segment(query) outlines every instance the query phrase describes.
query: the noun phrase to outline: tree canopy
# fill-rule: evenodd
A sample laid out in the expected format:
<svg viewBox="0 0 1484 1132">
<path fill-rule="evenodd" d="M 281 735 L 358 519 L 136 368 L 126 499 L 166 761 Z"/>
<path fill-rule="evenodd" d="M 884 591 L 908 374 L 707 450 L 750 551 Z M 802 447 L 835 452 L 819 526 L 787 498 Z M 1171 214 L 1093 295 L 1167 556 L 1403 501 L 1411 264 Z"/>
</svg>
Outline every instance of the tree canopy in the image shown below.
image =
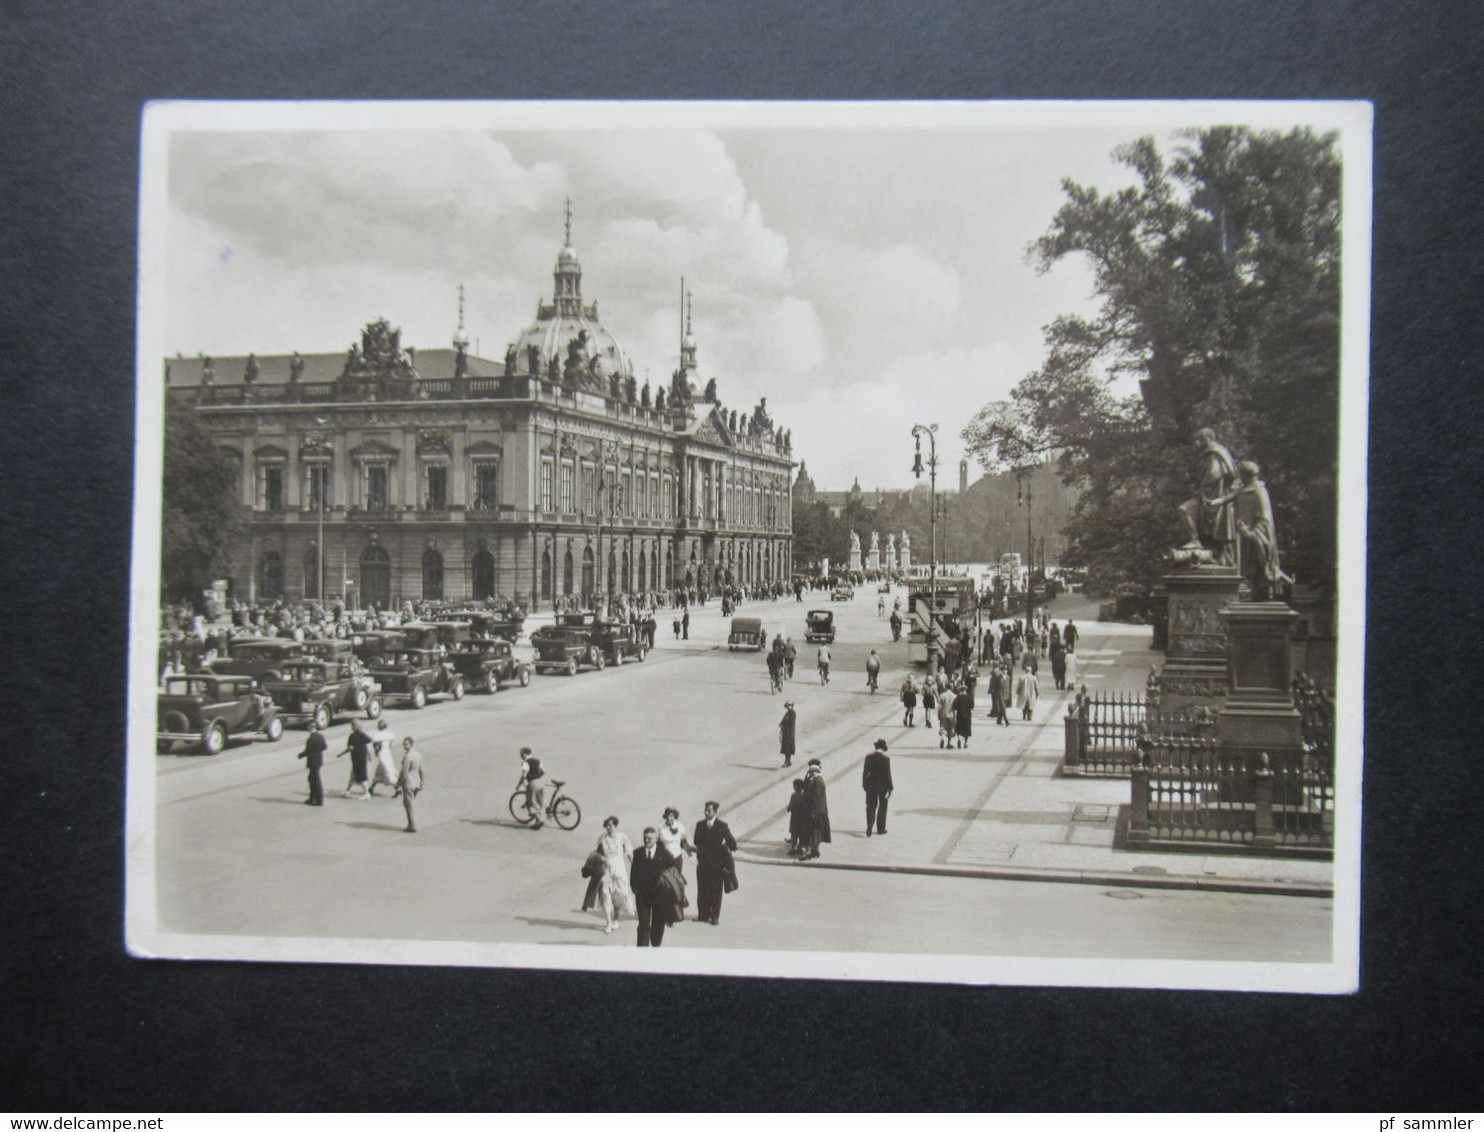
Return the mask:
<svg viewBox="0 0 1484 1132">
<path fill-rule="evenodd" d="M 229 541 L 241 522 L 237 499 L 238 469 L 217 447 L 189 407 L 179 406 L 167 410 L 165 426 L 164 505 L 162 545 L 162 588 L 168 597 L 195 600 L 212 581 L 230 574 Z"/>
<path fill-rule="evenodd" d="M 1182 133 L 1169 161 L 1147 136 L 1114 151 L 1113 159 L 1135 171 L 1136 184 L 1109 194 L 1064 180 L 1065 203 L 1026 257 L 1043 274 L 1070 256 L 1086 257 L 1100 304 L 1096 318 L 1063 316 L 1045 327 L 1046 359 L 1003 400 L 986 405 L 962 432 L 969 449 L 989 471 L 1021 467 L 1054 454 L 1064 481 L 1080 492 L 1067 528 L 1067 564 L 1084 566 L 1105 585 L 1152 589 L 1165 550 L 1179 541 L 1175 507 L 1193 492 L 1194 432 L 1210 426 L 1238 458 L 1255 460 L 1272 494 L 1285 568 L 1309 585 L 1331 586 L 1335 565 L 1338 417 L 1340 161 L 1333 136 L 1300 129 L 1284 133 L 1220 127 Z"/>
</svg>

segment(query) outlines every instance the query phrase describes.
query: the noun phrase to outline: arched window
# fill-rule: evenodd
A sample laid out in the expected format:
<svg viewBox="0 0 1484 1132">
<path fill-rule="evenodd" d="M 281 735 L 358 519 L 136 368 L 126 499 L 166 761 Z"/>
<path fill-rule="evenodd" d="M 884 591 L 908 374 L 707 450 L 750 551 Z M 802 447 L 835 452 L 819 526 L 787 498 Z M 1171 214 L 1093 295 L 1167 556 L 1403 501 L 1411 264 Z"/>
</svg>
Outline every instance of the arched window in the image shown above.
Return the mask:
<svg viewBox="0 0 1484 1132">
<path fill-rule="evenodd" d="M 258 589 L 258 597 L 262 600 L 275 600 L 283 596 L 283 567 L 282 558 L 278 551 L 270 549 L 263 552 L 260 562 Z"/>
<path fill-rule="evenodd" d="M 570 597 L 574 592 L 574 563 L 570 545 L 565 552 L 563 572 L 563 594 Z"/>
<path fill-rule="evenodd" d="M 665 555 L 664 578 L 664 588 L 669 589 L 674 589 L 674 574 L 673 549 L 667 546 Z"/>
<path fill-rule="evenodd" d="M 638 577 L 637 592 L 642 593 L 647 592 L 647 571 L 646 569 L 648 556 L 646 552 L 641 548 L 638 558 Z"/>
<path fill-rule="evenodd" d="M 497 576 L 494 556 L 487 550 L 478 550 L 474 556 L 471 563 L 472 585 L 472 595 L 475 601 L 482 601 L 494 596 L 497 591 Z"/>
<path fill-rule="evenodd" d="M 632 590 L 632 581 L 631 560 L 628 548 L 624 547 L 621 559 L 621 590 L 626 593 Z"/>
<path fill-rule="evenodd" d="M 553 597 L 553 572 L 551 548 L 548 546 L 543 550 L 541 564 L 540 591 L 542 599 L 549 600 Z"/>
<path fill-rule="evenodd" d="M 390 577 L 390 558 L 386 550 L 379 545 L 373 544 L 366 547 L 360 558 L 361 591 L 360 598 L 363 606 L 375 606 L 380 610 L 390 605 L 391 596 Z"/>
<path fill-rule="evenodd" d="M 315 600 L 320 599 L 320 560 L 319 549 L 315 546 L 311 546 L 305 550 L 302 562 L 303 568 L 303 592 L 306 599 Z"/>
<path fill-rule="evenodd" d="M 582 586 L 581 593 L 584 600 L 590 599 L 593 595 L 595 583 L 595 561 L 592 547 L 586 547 L 583 552 L 582 571 Z"/>
<path fill-rule="evenodd" d="M 422 562 L 422 597 L 428 600 L 441 600 L 444 595 L 444 564 L 442 554 L 436 550 L 430 549 L 425 552 Z"/>
</svg>

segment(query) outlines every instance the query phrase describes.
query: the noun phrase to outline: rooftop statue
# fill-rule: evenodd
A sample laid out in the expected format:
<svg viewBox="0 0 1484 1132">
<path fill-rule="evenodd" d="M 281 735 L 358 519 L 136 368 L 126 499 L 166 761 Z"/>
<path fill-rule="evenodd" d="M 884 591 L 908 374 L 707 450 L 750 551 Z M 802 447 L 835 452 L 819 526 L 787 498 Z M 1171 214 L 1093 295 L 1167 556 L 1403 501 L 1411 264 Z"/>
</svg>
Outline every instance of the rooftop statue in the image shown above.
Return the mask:
<svg viewBox="0 0 1484 1132">
<path fill-rule="evenodd" d="M 290 365 L 290 382 L 301 382 L 305 365 L 304 360 L 297 350 L 293 354 Z"/>
<path fill-rule="evenodd" d="M 1179 506 L 1178 510 L 1188 540 L 1171 555 L 1177 563 L 1192 565 L 1210 564 L 1236 566 L 1235 528 L 1233 523 L 1232 494 L 1236 479 L 1235 464 L 1228 449 L 1217 440 L 1213 430 L 1204 427 L 1196 433 L 1195 440 L 1199 448 L 1196 495 Z"/>
</svg>

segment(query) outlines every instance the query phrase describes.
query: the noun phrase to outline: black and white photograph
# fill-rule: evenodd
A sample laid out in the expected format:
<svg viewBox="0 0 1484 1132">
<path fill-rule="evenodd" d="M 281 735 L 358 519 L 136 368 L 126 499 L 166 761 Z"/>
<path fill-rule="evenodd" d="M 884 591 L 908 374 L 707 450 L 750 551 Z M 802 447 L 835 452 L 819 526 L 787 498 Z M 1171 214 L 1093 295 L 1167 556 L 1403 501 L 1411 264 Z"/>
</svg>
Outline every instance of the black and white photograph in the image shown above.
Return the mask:
<svg viewBox="0 0 1484 1132">
<path fill-rule="evenodd" d="M 181 102 L 151 104 L 142 123 L 136 453 L 127 770 L 126 946 L 138 958 L 557 969 L 912 982 L 1349 993 L 1358 986 L 1371 200 L 1371 106 L 1357 102 Z"/>
</svg>

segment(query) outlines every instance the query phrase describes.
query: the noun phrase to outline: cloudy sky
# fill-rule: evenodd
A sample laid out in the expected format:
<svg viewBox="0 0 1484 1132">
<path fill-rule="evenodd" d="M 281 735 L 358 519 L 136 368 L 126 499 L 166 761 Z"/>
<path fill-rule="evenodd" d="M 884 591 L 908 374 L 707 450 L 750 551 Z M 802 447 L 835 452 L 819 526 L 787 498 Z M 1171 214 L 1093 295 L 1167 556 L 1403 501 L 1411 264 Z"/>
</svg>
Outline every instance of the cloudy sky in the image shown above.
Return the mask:
<svg viewBox="0 0 1484 1132">
<path fill-rule="evenodd" d="M 552 291 L 551 269 L 562 241 L 564 200 L 573 200 L 573 243 L 584 268 L 583 290 L 643 377 L 665 381 L 677 361 L 680 277 L 692 292 L 702 377 L 716 376 L 725 405 L 747 412 L 764 395 L 821 489 L 909 487 L 913 422 L 938 422 L 943 476 L 956 485 L 961 428 L 985 402 L 1001 397 L 1041 360 L 1041 328 L 1058 314 L 1092 311 L 1088 272 L 1073 262 L 1040 277 L 1025 263 L 1026 246 L 1046 229 L 1062 200 L 1062 177 L 1110 188 L 1132 181 L 1109 157 L 1114 146 L 1147 132 L 1171 144 L 1173 129 L 1129 118 L 1128 123 L 944 126 L 921 118 L 892 129 L 870 123 L 749 127 L 738 122 L 654 126 L 637 113 L 612 128 L 409 128 L 403 118 L 383 128 L 178 130 L 169 136 L 164 335 L 165 352 L 214 355 L 343 352 L 369 320 L 382 315 L 403 328 L 403 342 L 423 349 L 448 345 L 456 324 L 457 286 L 466 285 L 466 324 L 483 357 L 500 358 Z"/>
</svg>

